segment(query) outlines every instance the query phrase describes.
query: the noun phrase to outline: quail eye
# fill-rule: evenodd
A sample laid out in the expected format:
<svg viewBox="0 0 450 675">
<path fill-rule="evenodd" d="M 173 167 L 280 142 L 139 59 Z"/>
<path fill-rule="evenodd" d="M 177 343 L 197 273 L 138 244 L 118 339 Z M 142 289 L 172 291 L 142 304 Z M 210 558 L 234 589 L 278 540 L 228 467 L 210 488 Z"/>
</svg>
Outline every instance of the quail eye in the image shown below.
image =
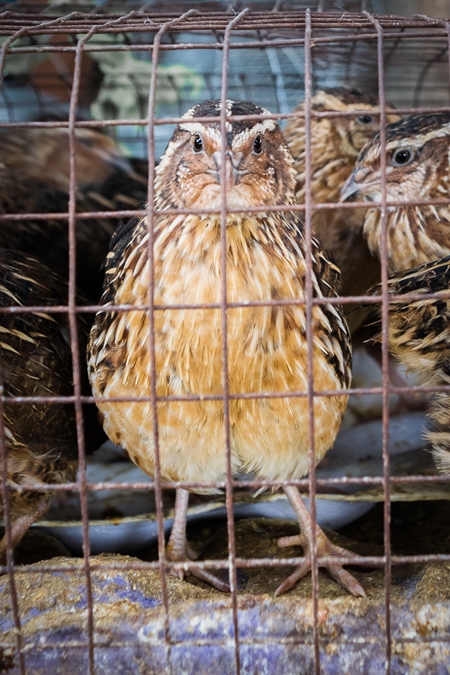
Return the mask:
<svg viewBox="0 0 450 675">
<path fill-rule="evenodd" d="M 261 136 L 259 136 L 259 135 L 255 137 L 253 144 L 253 153 L 256 154 L 261 154 L 262 152 L 262 145 L 263 147 Z"/>
<path fill-rule="evenodd" d="M 413 160 L 414 156 L 413 152 L 408 148 L 401 148 L 396 151 L 393 155 L 392 160 L 392 165 L 395 167 L 404 166 L 408 164 Z"/>
<path fill-rule="evenodd" d="M 365 124 L 365 125 L 373 123 L 375 119 L 374 116 L 370 115 L 360 115 L 362 116 L 358 116 L 357 119 L 360 123 Z"/>
<path fill-rule="evenodd" d="M 198 134 L 194 137 L 193 144 L 193 146 L 194 152 L 199 153 L 203 151 L 203 141 L 202 137 Z"/>
</svg>

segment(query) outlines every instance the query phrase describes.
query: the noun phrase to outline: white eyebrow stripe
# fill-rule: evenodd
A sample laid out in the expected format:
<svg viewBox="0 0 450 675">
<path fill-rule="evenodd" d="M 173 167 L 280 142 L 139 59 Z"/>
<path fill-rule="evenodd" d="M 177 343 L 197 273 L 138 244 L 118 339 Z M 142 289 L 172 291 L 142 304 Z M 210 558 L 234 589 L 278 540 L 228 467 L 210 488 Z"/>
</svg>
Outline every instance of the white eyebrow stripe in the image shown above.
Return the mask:
<svg viewBox="0 0 450 675">
<path fill-rule="evenodd" d="M 178 127 L 182 130 L 190 132 L 192 135 L 197 134 L 201 135 L 201 136 L 205 135 L 205 131 L 207 131 L 208 136 L 214 138 L 220 146 L 221 140 L 221 136 L 220 129 L 210 126 L 199 123 L 194 122 L 190 123 L 186 122 L 187 123 L 181 123 Z"/>
<path fill-rule="evenodd" d="M 386 150 L 391 150 L 395 148 L 408 147 L 418 148 L 433 138 L 442 138 L 450 134 L 450 123 L 446 124 L 422 134 L 416 134 L 415 136 L 403 139 L 388 141 L 386 146 Z"/>
<path fill-rule="evenodd" d="M 264 120 L 264 121 L 257 123 L 249 129 L 245 129 L 234 137 L 233 144 L 236 144 L 245 141 L 249 135 L 255 136 L 259 134 L 263 135 L 267 131 L 274 131 L 277 127 L 277 123 L 273 120 Z"/>
<path fill-rule="evenodd" d="M 217 145 L 221 145 L 221 134 L 219 128 L 197 122 L 182 122 L 178 127 L 182 130 L 193 134 L 205 135 L 205 132 L 219 144 Z M 272 131 L 277 128 L 277 124 L 275 120 L 269 119 L 257 123 L 249 129 L 245 129 L 235 136 L 233 140 L 233 145 L 241 143 L 246 141 L 250 134 L 254 136 L 259 134 L 263 135 L 267 131 Z M 227 132 L 232 132 L 232 126 L 230 122 L 226 122 L 226 128 Z"/>
</svg>

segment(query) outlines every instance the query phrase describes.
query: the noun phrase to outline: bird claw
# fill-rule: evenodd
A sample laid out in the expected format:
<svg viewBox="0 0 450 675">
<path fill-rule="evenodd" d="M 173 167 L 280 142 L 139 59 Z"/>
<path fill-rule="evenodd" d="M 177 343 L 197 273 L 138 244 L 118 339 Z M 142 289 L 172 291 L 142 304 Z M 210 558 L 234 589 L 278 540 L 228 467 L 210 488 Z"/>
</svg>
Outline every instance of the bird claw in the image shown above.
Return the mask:
<svg viewBox="0 0 450 675">
<path fill-rule="evenodd" d="M 170 569 L 168 573 L 171 576 L 177 578 L 181 581 L 184 581 L 185 575 L 185 571 L 181 569 Z"/>
<path fill-rule="evenodd" d="M 302 563 L 301 563 L 289 577 L 285 579 L 283 583 L 278 587 L 274 593 L 275 597 L 280 595 L 288 591 L 294 587 L 297 582 L 302 578 L 310 571 L 311 567 L 311 560 L 306 560 Z"/>
<path fill-rule="evenodd" d="M 229 584 L 206 570 L 196 569 L 192 569 L 187 572 L 187 574 L 207 583 L 215 588 L 220 591 L 226 593 L 230 593 L 231 589 Z"/>
<path fill-rule="evenodd" d="M 303 546 L 303 542 L 302 535 L 298 534 L 299 535 L 288 536 L 282 537 L 277 540 L 277 544 L 280 548 L 284 548 L 292 546 L 297 545 Z"/>
<path fill-rule="evenodd" d="M 332 578 L 344 588 L 356 597 L 366 597 L 364 589 L 354 577 L 347 571 L 343 569 L 343 564 L 332 561 L 335 557 L 346 558 L 353 564 L 366 565 L 364 557 L 355 554 L 343 548 L 332 543 L 326 536 L 322 530 L 317 529 L 317 558 L 329 558 L 329 560 L 324 560 L 319 563 L 319 567 L 325 567 Z M 279 586 L 275 592 L 275 596 L 278 596 L 293 588 L 298 581 L 302 578 L 311 570 L 312 564 L 310 546 L 309 541 L 301 534 L 280 538 L 276 543 L 282 548 L 294 545 L 301 545 L 304 550 L 305 559 L 283 583 Z"/>
<path fill-rule="evenodd" d="M 186 565 L 186 569 L 170 569 L 169 574 L 183 581 L 186 577 L 191 576 L 207 583 L 222 592 L 230 592 L 230 587 L 228 583 L 206 570 L 196 568 L 190 570 Z M 184 550 L 175 549 L 169 545 L 166 551 L 168 562 L 186 562 L 198 560 L 200 554 L 189 547 L 186 542 Z"/>
<path fill-rule="evenodd" d="M 230 592 L 230 587 L 228 583 L 206 570 L 195 568 L 197 569 L 171 569 L 169 572 L 170 575 L 176 577 L 182 581 L 187 577 L 191 576 L 205 582 L 220 591 L 225 593 Z M 186 562 L 183 560 L 177 561 L 171 560 L 171 562 Z"/>
<path fill-rule="evenodd" d="M 200 552 L 195 551 L 188 545 L 186 537 L 186 519 L 189 493 L 184 488 L 177 488 L 176 496 L 174 520 L 172 529 L 166 549 L 166 561 L 174 563 L 185 563 L 184 568 L 177 569 L 169 568 L 169 574 L 179 578 L 182 582 L 187 576 L 191 576 L 205 582 L 222 592 L 230 592 L 230 588 L 229 584 L 213 574 L 204 569 L 196 568 L 190 568 L 189 563 L 197 560 L 200 556 Z"/>
</svg>

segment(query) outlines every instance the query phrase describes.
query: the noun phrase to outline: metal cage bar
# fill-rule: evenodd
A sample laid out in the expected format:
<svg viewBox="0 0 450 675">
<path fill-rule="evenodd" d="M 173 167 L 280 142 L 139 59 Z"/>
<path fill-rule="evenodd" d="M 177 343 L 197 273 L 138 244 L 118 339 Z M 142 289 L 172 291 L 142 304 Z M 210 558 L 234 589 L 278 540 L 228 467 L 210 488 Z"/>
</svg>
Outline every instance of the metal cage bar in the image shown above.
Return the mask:
<svg viewBox="0 0 450 675">
<path fill-rule="evenodd" d="M 220 125 L 222 141 L 221 148 L 221 198 L 220 229 L 221 267 L 222 278 L 221 283 L 221 300 L 220 304 L 222 335 L 222 386 L 223 390 L 224 432 L 226 459 L 226 483 L 225 488 L 227 520 L 228 548 L 230 585 L 232 602 L 232 616 L 234 651 L 234 663 L 236 675 L 241 674 L 240 638 L 239 633 L 237 587 L 236 552 L 233 506 L 232 470 L 230 424 L 230 413 L 229 368 L 228 361 L 227 270 L 227 239 L 226 232 L 228 211 L 226 201 L 226 169 L 227 109 L 228 87 L 229 52 L 232 31 L 244 19 L 249 9 L 245 9 L 229 22 L 223 37 L 222 68 L 221 103 Z"/>
<path fill-rule="evenodd" d="M 317 521 L 316 508 L 315 450 L 314 407 L 314 396 L 315 392 L 313 362 L 313 307 L 312 298 L 313 294 L 312 273 L 312 209 L 311 168 L 312 164 L 311 119 L 310 115 L 312 91 L 312 56 L 311 49 L 312 37 L 311 12 L 306 10 L 304 55 L 305 61 L 305 194 L 305 244 L 306 274 L 305 279 L 306 301 L 307 380 L 308 422 L 309 491 L 310 499 L 310 511 L 313 523 L 312 534 L 311 559 L 313 618 L 314 662 L 314 670 L 316 675 L 320 675 L 321 670 L 320 661 L 320 645 L 318 619 L 319 595 L 317 536 L 315 525 Z"/>
<path fill-rule="evenodd" d="M 386 632 L 386 673 L 390 672 L 392 655 L 392 637 L 390 604 L 391 590 L 391 555 L 390 532 L 391 517 L 390 500 L 390 477 L 389 438 L 389 378 L 388 361 L 389 357 L 388 344 L 389 303 L 388 292 L 387 245 L 387 219 L 386 158 L 386 110 L 383 48 L 384 32 L 380 22 L 374 17 L 367 14 L 377 33 L 377 49 L 378 91 L 380 110 L 380 139 L 381 203 L 380 207 L 381 219 L 381 260 L 382 344 L 382 361 L 383 403 L 382 408 L 383 430 L 382 446 L 383 460 L 383 489 L 385 497 L 384 506 L 384 542 L 385 568 L 385 610 Z"/>
<path fill-rule="evenodd" d="M 0 220 L 64 219 L 69 221 L 69 293 L 67 305 L 0 308 L 0 314 L 46 311 L 50 314 L 68 314 L 70 325 L 74 386 L 73 397 L 36 396 L 17 399 L 0 392 L 1 414 L 6 404 L 70 403 L 75 405 L 80 477 L 76 483 L 48 484 L 35 490 L 79 493 L 83 536 L 83 569 L 86 583 L 87 641 L 70 645 L 87 651 L 88 673 L 100 672 L 96 665 L 95 604 L 92 588 L 93 570 L 156 570 L 160 571 L 163 620 L 163 643 L 168 672 L 174 672 L 172 648 L 179 643 L 171 625 L 171 605 L 167 583 L 168 572 L 195 569 L 228 570 L 231 589 L 230 613 L 233 639 L 210 642 L 227 648 L 232 643 L 234 671 L 243 672 L 242 647 L 252 641 L 240 631 L 237 570 L 254 567 L 283 568 L 301 563 L 305 558 L 241 558 L 236 552 L 233 490 L 243 485 L 231 473 L 230 404 L 233 400 L 306 397 L 309 405 L 309 477 L 301 480 L 277 481 L 247 480 L 244 485 L 251 488 L 296 486 L 309 488 L 312 522 L 317 523 L 316 502 L 317 488 L 345 485 L 382 486 L 384 494 L 384 555 L 365 557 L 374 565 L 384 566 L 385 635 L 386 673 L 392 672 L 393 649 L 392 592 L 392 567 L 401 563 L 450 562 L 450 554 L 393 555 L 390 538 L 391 522 L 391 492 L 393 486 L 420 483 L 449 485 L 448 476 L 391 476 L 389 449 L 389 394 L 410 391 L 432 392 L 449 391 L 449 386 L 395 386 L 390 383 L 388 368 L 388 334 L 389 306 L 405 297 L 388 295 L 387 218 L 389 207 L 401 204 L 389 201 L 386 186 L 386 117 L 393 110 L 386 104 L 386 44 L 395 41 L 447 39 L 445 54 L 449 56 L 450 22 L 417 15 L 401 21 L 368 13 L 345 17 L 335 13 L 293 12 L 260 13 L 244 10 L 235 16 L 229 13 L 211 15 L 188 11 L 183 14 L 163 13 L 152 22 L 146 12 L 131 11 L 127 16 L 72 13 L 59 18 L 3 12 L 0 16 L 0 36 L 6 36 L 0 55 L 0 75 L 3 79 L 6 57 L 12 54 L 74 53 L 75 57 L 68 120 L 45 122 L 0 122 L 0 128 L 68 128 L 70 143 L 70 183 L 68 213 L 0 214 Z M 303 50 L 305 62 L 305 113 L 274 113 L 261 119 L 287 120 L 296 117 L 304 118 L 306 134 L 306 194 L 304 206 L 257 207 L 248 211 L 293 210 L 304 216 L 306 247 L 306 299 L 293 301 L 229 302 L 227 296 L 226 259 L 226 218 L 234 210 L 226 206 L 226 186 L 222 180 L 221 231 L 222 294 L 220 303 L 161 306 L 154 299 L 153 222 L 159 211 L 154 207 L 155 128 L 179 122 L 179 117 L 156 117 L 157 72 L 161 65 L 161 54 L 177 50 L 201 49 L 221 52 L 221 126 L 223 139 L 229 118 L 225 106 L 229 91 L 230 56 L 235 49 L 265 49 L 295 45 Z M 82 395 L 80 375 L 81 359 L 76 330 L 77 314 L 91 315 L 104 307 L 99 304 L 78 305 L 76 298 L 76 227 L 79 219 L 114 215 L 117 219 L 138 216 L 148 219 L 148 254 L 151 281 L 146 305 L 110 305 L 108 311 L 145 312 L 151 329 L 148 344 L 148 397 L 124 397 L 111 400 L 150 402 L 154 422 L 155 483 L 88 482 L 86 475 L 85 436 L 82 417 L 82 404 L 94 404 L 94 397 Z M 337 204 L 313 204 L 311 182 L 311 120 L 322 117 L 341 118 L 353 113 L 323 113 L 311 110 L 315 47 L 346 42 L 375 44 L 381 133 L 382 200 L 379 208 L 382 220 L 382 294 L 376 298 L 355 295 L 333 300 L 312 298 L 312 214 L 318 209 L 334 209 Z M 307 319 L 308 373 L 306 392 L 270 393 L 230 393 L 228 378 L 227 310 L 237 307 L 279 306 L 284 304 L 304 305 Z M 148 127 L 148 207 L 138 210 L 76 212 L 75 131 L 79 128 L 113 127 L 123 125 Z M 341 392 L 316 390 L 313 374 L 313 307 L 324 303 L 365 301 L 382 304 L 382 387 L 355 387 Z M 217 395 L 157 396 L 154 321 L 154 311 L 165 309 L 206 309 L 220 309 L 222 320 L 222 393 Z M 323 479 L 316 477 L 314 451 L 314 397 L 360 395 L 370 393 L 382 394 L 382 417 L 383 475 L 362 478 L 340 477 Z M 157 403 L 165 401 L 193 401 L 216 400 L 223 403 L 227 470 L 225 480 L 210 485 L 161 480 Z M 122 490 L 146 490 L 154 493 L 158 528 L 158 560 L 153 562 L 134 561 L 127 564 L 100 564 L 90 559 L 88 494 L 111 488 Z M 82 59 L 88 53 L 133 51 L 151 54 L 152 67 L 147 118 L 77 121 Z M 219 487 L 226 492 L 228 559 L 171 563 L 165 555 L 163 490 L 175 488 Z M 6 565 L 2 570 L 9 575 L 12 608 L 16 634 L 16 654 L 21 675 L 27 673 L 21 629 L 20 603 L 16 592 L 15 575 L 30 572 L 13 564 L 9 512 L 9 494 L 27 489 L 9 485 L 2 493 L 8 543 Z M 321 674 L 324 642 L 319 623 L 319 589 L 317 541 L 313 527 L 312 566 L 312 588 L 313 626 L 311 646 L 315 674 Z M 20 38 L 64 34 L 81 36 L 75 46 L 40 45 L 12 46 Z M 111 45 L 87 44 L 98 35 L 119 35 L 127 33 L 150 35 L 149 43 Z M 1 479 L 7 483 L 5 429 L 0 415 Z M 404 107 L 399 112 L 449 110 L 450 106 Z M 214 34 L 217 41 L 206 45 L 196 40 L 199 35 Z M 33 570 L 48 572 L 58 569 L 44 564 L 34 565 Z M 344 210 L 362 207 L 362 202 L 341 205 Z M 185 212 L 206 214 L 218 210 L 192 209 Z M 184 42 L 183 32 L 195 37 L 192 42 Z M 417 199 L 412 205 L 430 204 Z M 222 143 L 222 160 L 227 149 Z M 225 161 L 221 172 L 225 178 Z"/>
</svg>

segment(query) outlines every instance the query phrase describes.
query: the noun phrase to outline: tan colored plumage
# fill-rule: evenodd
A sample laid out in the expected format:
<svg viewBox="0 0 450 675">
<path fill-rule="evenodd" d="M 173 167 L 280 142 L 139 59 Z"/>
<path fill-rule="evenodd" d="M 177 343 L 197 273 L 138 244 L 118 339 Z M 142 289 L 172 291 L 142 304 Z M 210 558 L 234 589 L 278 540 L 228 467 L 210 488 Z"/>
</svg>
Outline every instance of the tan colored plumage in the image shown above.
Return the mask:
<svg viewBox="0 0 450 675">
<path fill-rule="evenodd" d="M 405 202 L 404 205 L 389 207 L 387 222 L 387 245 L 388 267 L 391 274 L 450 254 L 450 206 L 441 204 L 416 206 L 410 206 L 408 202 L 418 200 L 435 200 L 450 199 L 449 153 L 450 147 L 450 113 L 414 115 L 402 121 L 388 125 L 386 129 L 386 183 L 387 201 Z M 342 198 L 354 197 L 376 204 L 381 204 L 381 183 L 382 179 L 380 162 L 381 146 L 379 134 L 361 152 L 352 174 L 342 191 Z M 371 251 L 380 256 L 381 236 L 381 216 L 378 208 L 367 209 L 364 225 L 364 233 Z"/>
<path fill-rule="evenodd" d="M 374 98 L 355 90 L 342 87 L 318 92 L 311 98 L 311 110 L 318 112 L 356 112 L 354 116 L 311 118 L 311 191 L 313 204 L 339 202 L 341 188 L 352 172 L 354 163 L 363 147 L 379 129 L 379 116 L 370 112 L 380 109 Z M 314 211 L 312 217 L 313 231 L 323 247 L 330 253 L 341 270 L 342 278 L 341 295 L 362 295 L 371 285 L 380 281 L 380 268 L 378 260 L 369 250 L 363 236 L 364 209 L 350 210 L 335 209 Z M 299 203 L 305 203 L 305 164 L 306 144 L 304 118 L 294 118 L 289 120 L 285 130 L 285 136 L 295 160 L 297 174 L 296 198 Z M 354 312 L 348 317 L 353 334 L 358 324 L 352 325 L 356 316 Z M 296 110 L 304 113 L 303 102 Z M 345 304 L 344 310 L 350 310 L 352 306 Z M 388 117 L 392 121 L 399 118 L 392 115 Z"/>
<path fill-rule="evenodd" d="M 6 397 L 51 396 L 73 396 L 72 363 L 68 318 L 65 314 L 27 313 L 0 313 L 0 376 Z M 78 454 L 74 405 L 66 404 L 24 403 L 4 403 L 4 431 L 7 459 L 7 480 L 10 485 L 31 488 L 49 483 L 61 483 L 75 479 Z M 62 279 L 33 258 L 15 251 L 0 249 L 0 306 L 49 306 L 67 303 L 67 288 Z M 18 543 L 30 525 L 45 512 L 51 502 L 51 493 L 27 491 L 20 493 L 12 490 L 9 494 L 10 506 L 10 518 L 13 546 Z M 96 446 L 100 431 L 95 420 L 93 406 L 85 417 L 85 436 Z M 81 348 L 86 344 L 87 326 L 81 319 L 79 336 Z M 6 537 L 0 541 L 0 563 L 5 561 Z M 4 504 L 0 499 L 0 513 Z"/>
<path fill-rule="evenodd" d="M 228 379 L 231 394 L 269 392 L 286 393 L 286 398 L 230 400 L 231 459 L 233 474 L 253 472 L 261 479 L 291 479 L 303 476 L 308 470 L 308 406 L 306 397 L 289 397 L 289 393 L 307 391 L 307 355 L 305 306 L 247 307 L 245 302 L 305 299 L 305 246 L 300 223 L 291 212 L 245 213 L 246 207 L 294 203 L 294 174 L 292 159 L 278 126 L 272 121 L 258 122 L 227 122 L 226 173 L 227 205 L 244 211 L 227 215 L 226 248 L 227 302 L 245 305 L 227 309 Z M 220 303 L 222 274 L 219 215 L 157 215 L 154 220 L 154 300 L 157 305 Z M 222 321 L 220 309 L 172 309 L 155 310 L 156 392 L 158 396 L 222 395 Z M 178 127 L 157 169 L 155 185 L 155 207 L 160 210 L 179 208 L 220 208 L 222 199 L 220 123 L 190 122 L 193 116 L 220 116 L 220 101 L 198 105 L 185 115 L 186 120 Z M 157 404 L 161 473 L 164 480 L 211 482 L 225 480 L 226 469 L 223 401 L 161 402 Z M 150 391 L 149 366 L 149 321 L 146 312 L 104 310 L 97 315 L 91 334 L 89 369 L 94 395 L 104 398 L 148 395 Z M 146 218 L 129 224 L 116 234 L 106 265 L 104 303 L 145 305 L 149 289 L 148 226 Z M 340 307 L 326 304 L 313 307 L 314 389 L 342 391 L 349 386 L 351 353 L 347 326 Z M 122 443 L 135 463 L 150 474 L 154 474 L 154 439 L 150 403 L 102 401 L 98 404 L 104 418 L 104 428 L 114 443 Z M 345 396 L 315 397 L 315 454 L 318 462 L 335 440 L 347 400 Z M 338 272 L 314 241 L 312 278 L 314 297 L 335 297 Z M 186 556 L 183 516 L 179 533 L 169 540 L 169 557 L 176 560 L 175 549 Z M 227 102 L 228 115 L 265 113 L 252 104 Z M 356 594 L 364 593 L 353 577 L 342 584 Z M 187 499 L 179 494 L 180 509 L 187 507 Z M 224 590 L 213 576 L 207 580 Z M 282 589 L 293 586 L 297 578 Z"/>
<path fill-rule="evenodd" d="M 450 256 L 395 274 L 389 278 L 389 294 L 405 296 L 404 300 L 391 302 L 389 306 L 389 349 L 409 370 L 417 375 L 421 383 L 428 386 L 450 385 Z M 432 446 L 436 463 L 443 473 L 450 474 L 450 393 L 439 393 L 434 395 L 427 415 L 431 423 L 426 435 Z M 381 326 L 381 304 L 367 306 L 365 319 L 375 331 Z M 409 295 L 424 295 L 422 300 L 408 300 Z M 379 332 L 374 339 L 381 341 L 381 336 Z M 438 294 L 438 298 L 428 298 L 432 294 Z M 374 293 L 379 294 L 381 289 L 377 288 Z"/>
</svg>

